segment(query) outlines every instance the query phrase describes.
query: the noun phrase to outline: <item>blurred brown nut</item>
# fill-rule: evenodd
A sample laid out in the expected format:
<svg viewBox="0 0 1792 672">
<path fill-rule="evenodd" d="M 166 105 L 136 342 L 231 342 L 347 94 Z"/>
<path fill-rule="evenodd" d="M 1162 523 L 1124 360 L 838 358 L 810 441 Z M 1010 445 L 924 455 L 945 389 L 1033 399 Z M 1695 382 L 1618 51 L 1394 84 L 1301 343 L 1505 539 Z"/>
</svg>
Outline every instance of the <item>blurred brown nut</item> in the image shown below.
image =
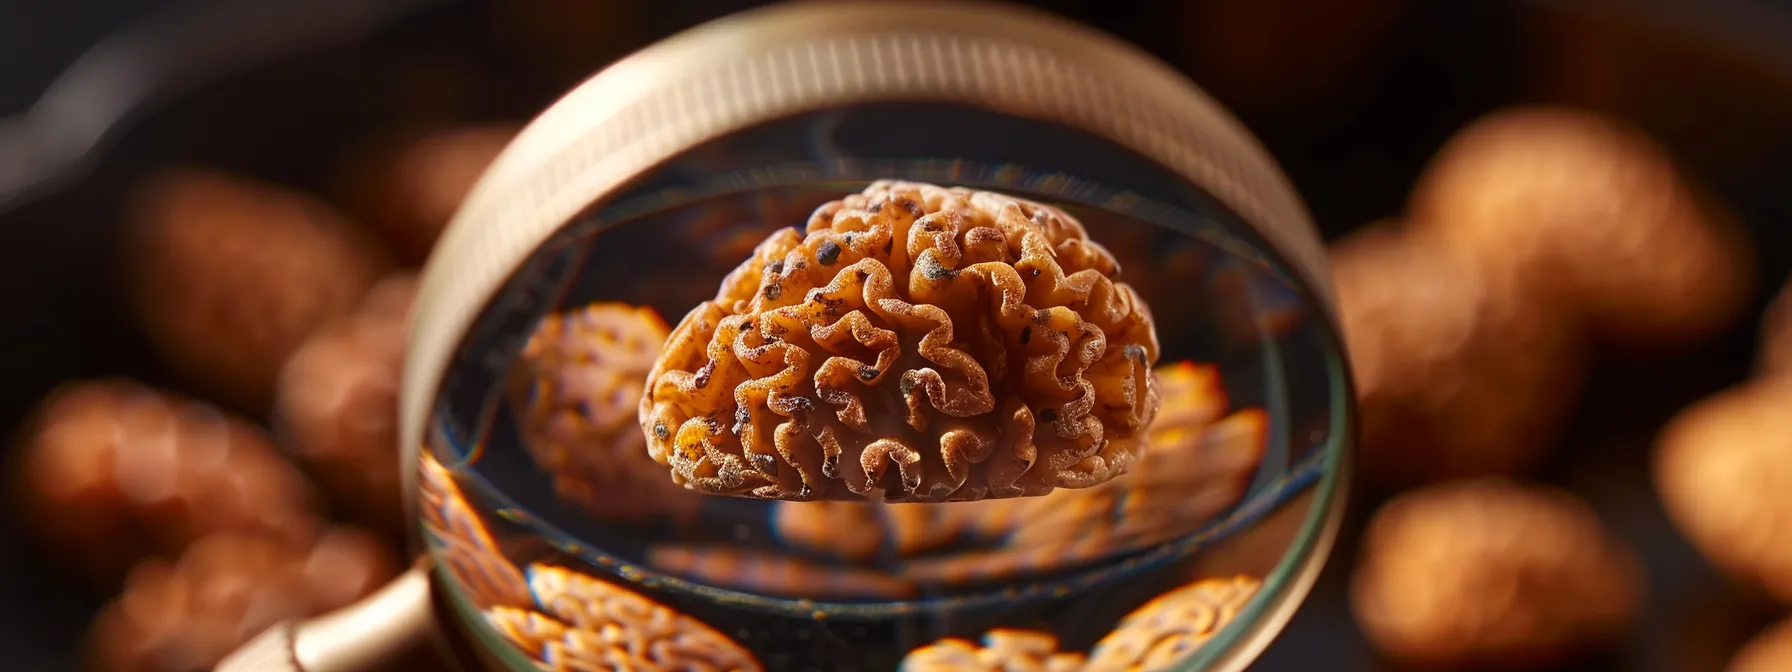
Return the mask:
<svg viewBox="0 0 1792 672">
<path fill-rule="evenodd" d="M 364 219 L 403 263 L 417 264 L 426 259 L 440 235 L 485 169 L 516 135 L 520 127 L 506 122 L 435 130 L 407 136 L 389 144 L 384 144 L 346 172 L 346 199 L 353 204 L 353 211 Z"/>
<path fill-rule="evenodd" d="M 314 616 L 347 605 L 367 595 L 395 576 L 398 568 L 393 552 L 368 533 L 344 528 L 327 531 L 312 542 L 302 544 L 256 535 L 220 534 L 197 541 L 177 562 L 150 559 L 133 571 L 120 598 L 102 611 L 91 628 L 89 649 L 94 669 L 110 672 L 199 672 L 211 669 L 221 658 L 277 622 Z"/>
<path fill-rule="evenodd" d="M 1369 523 L 1351 586 L 1352 609 L 1367 638 L 1386 656 L 1407 664 L 1436 667 L 1538 665 L 1562 662 L 1619 634 L 1634 616 L 1642 595 L 1640 564 L 1633 554 L 1608 534 L 1589 506 L 1563 490 L 1493 478 L 1434 485 L 1396 497 L 1380 509 Z"/>
<path fill-rule="evenodd" d="M 1783 375 L 1792 373 L 1792 282 L 1788 282 L 1772 302 L 1762 318 L 1760 341 L 1755 370 L 1759 375 Z"/>
<path fill-rule="evenodd" d="M 542 611 L 568 625 L 598 636 L 582 640 L 566 654 L 586 660 L 627 660 L 636 664 L 620 667 L 598 667 L 593 669 L 636 669 L 713 670 L 719 672 L 754 672 L 763 669 L 753 655 L 739 644 L 705 624 L 633 592 L 565 568 L 534 563 L 528 570 L 529 584 Z"/>
<path fill-rule="evenodd" d="M 414 273 L 402 273 L 381 281 L 356 313 L 336 319 L 320 328 L 287 362 L 278 381 L 275 411 L 286 443 L 306 469 L 335 501 L 346 503 L 354 516 L 392 535 L 406 530 L 397 435 L 397 396 L 407 342 L 409 303 L 415 289 Z"/>
<path fill-rule="evenodd" d="M 1792 449 L 1792 378 L 1762 378 L 1714 395 L 1683 410 L 1664 427 L 1656 440 L 1654 475 L 1663 506 L 1678 529 L 1714 564 L 1792 605 Z"/>
<path fill-rule="evenodd" d="M 374 245 L 323 204 L 308 197 L 247 179 L 191 169 L 172 169 L 153 175 L 137 190 L 129 206 L 127 251 L 131 254 L 127 288 L 151 342 L 176 372 L 197 389 L 243 411 L 263 414 L 269 407 L 277 374 L 284 361 L 322 322 L 351 311 L 386 268 Z"/>
<path fill-rule="evenodd" d="M 1544 301 L 1526 295 L 1513 277 L 1454 261 L 1386 223 L 1355 234 L 1333 246 L 1332 265 L 1341 324 L 1356 379 L 1362 430 L 1361 458 L 1365 483 L 1396 488 L 1454 478 L 1524 472 L 1540 460 L 1558 435 L 1576 403 L 1585 375 L 1584 351 L 1573 327 Z"/>
<path fill-rule="evenodd" d="M 1725 672 L 1781 672 L 1792 669 L 1792 620 L 1787 620 L 1770 627 L 1751 640 L 1733 657 L 1725 668 Z"/>
<path fill-rule="evenodd" d="M 1074 652 L 1059 652 L 1057 638 L 1049 633 L 1012 629 L 993 629 L 983 636 L 981 644 L 958 638 L 948 638 L 913 650 L 903 660 L 899 669 L 903 672 L 1082 672 L 1085 656 Z"/>
<path fill-rule="evenodd" d="M 485 524 L 454 482 L 449 471 L 434 458 L 426 454 L 421 459 L 419 507 L 426 539 L 435 555 L 438 569 L 451 581 L 451 585 L 477 609 L 487 609 L 504 606 L 517 607 L 534 603 L 528 584 L 520 568 L 509 560 Z"/>
<path fill-rule="evenodd" d="M 1160 596 L 1126 616 L 1111 633 L 1095 645 L 1082 672 L 1137 672 L 1172 669 L 1234 620 L 1238 613 L 1258 591 L 1262 583 L 1253 577 L 1239 576 L 1226 579 L 1209 579 L 1196 582 Z"/>
<path fill-rule="evenodd" d="M 260 430 L 203 404 L 177 398 L 129 381 L 116 379 L 68 384 L 49 394 L 26 435 L 15 483 L 27 522 L 64 560 L 102 583 L 116 580 L 129 565 L 152 553 L 178 553 L 199 537 L 222 532 L 258 532 L 300 539 L 314 533 L 316 499 L 301 475 L 279 457 Z"/>
<path fill-rule="evenodd" d="M 1598 337 L 1629 346 L 1655 348 L 1700 339 L 1729 327 L 1751 299 L 1755 260 L 1742 228 L 1677 169 L 1665 150 L 1639 132 L 1613 121 L 1570 109 L 1527 106 L 1494 113 L 1464 128 L 1440 151 L 1415 188 L 1407 215 L 1448 249 L 1480 263 L 1509 267 L 1575 306 Z"/>
<path fill-rule="evenodd" d="M 552 476 L 556 493 L 563 500 L 577 504 L 600 521 L 635 521 L 669 515 L 676 519 L 690 519 L 702 508 L 705 497 L 680 486 L 650 457 L 637 415 L 647 376 L 667 339 L 667 326 L 653 310 L 619 303 L 599 302 L 574 311 L 544 317 L 524 347 L 518 361 L 519 380 L 514 396 L 527 449 L 539 467 Z"/>
<path fill-rule="evenodd" d="M 892 502 L 941 502 L 1043 494 L 1057 487 L 1087 487 L 1122 474 L 1144 448 L 1144 432 L 1157 408 L 1152 366 L 1159 354 L 1149 312 L 1129 287 L 1116 281 L 1113 260 L 1068 214 L 989 192 L 880 181 L 859 194 L 825 205 L 810 219 L 806 236 L 780 229 L 724 280 L 715 300 L 696 306 L 676 328 L 652 374 L 639 413 L 652 455 L 688 487 L 708 493 L 792 500 L 880 498 Z"/>
<path fill-rule="evenodd" d="M 687 577 L 709 585 L 749 591 L 761 595 L 781 595 L 804 599 L 870 598 L 899 599 L 915 596 L 915 585 L 900 574 L 881 570 L 812 562 L 780 553 L 723 547 L 702 548 L 683 545 L 649 547 L 646 564 L 662 571 Z"/>
</svg>

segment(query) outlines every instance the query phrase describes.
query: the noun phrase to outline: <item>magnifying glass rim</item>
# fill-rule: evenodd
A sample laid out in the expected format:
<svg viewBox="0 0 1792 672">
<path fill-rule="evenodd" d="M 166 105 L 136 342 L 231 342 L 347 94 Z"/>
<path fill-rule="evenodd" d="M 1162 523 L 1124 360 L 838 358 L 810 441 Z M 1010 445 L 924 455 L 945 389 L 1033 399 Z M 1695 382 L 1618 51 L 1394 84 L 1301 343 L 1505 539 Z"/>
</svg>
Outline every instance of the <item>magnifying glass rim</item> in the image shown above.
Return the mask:
<svg viewBox="0 0 1792 672">
<path fill-rule="evenodd" d="M 533 251 L 593 203 L 601 202 L 647 170 L 708 141 L 773 119 L 855 103 L 921 101 L 966 103 L 1081 130 L 1150 159 L 1211 196 L 1257 234 L 1311 295 L 1336 350 L 1338 419 L 1331 450 L 1339 452 L 1318 489 L 1328 500 L 1302 530 L 1313 542 L 1276 604 L 1232 649 L 1213 669 L 1241 669 L 1265 646 L 1308 592 L 1340 525 L 1355 412 L 1323 244 L 1292 185 L 1242 124 L 1173 69 L 1115 38 L 1034 10 L 993 3 L 887 0 L 872 2 L 798 2 L 742 13 L 677 35 L 612 65 L 570 92 L 533 121 L 497 158 L 472 189 L 422 272 L 400 398 L 401 457 L 408 516 L 417 521 L 418 489 L 416 465 L 445 373 L 472 322 Z M 424 548 L 417 525 L 412 524 L 412 546 Z"/>
</svg>

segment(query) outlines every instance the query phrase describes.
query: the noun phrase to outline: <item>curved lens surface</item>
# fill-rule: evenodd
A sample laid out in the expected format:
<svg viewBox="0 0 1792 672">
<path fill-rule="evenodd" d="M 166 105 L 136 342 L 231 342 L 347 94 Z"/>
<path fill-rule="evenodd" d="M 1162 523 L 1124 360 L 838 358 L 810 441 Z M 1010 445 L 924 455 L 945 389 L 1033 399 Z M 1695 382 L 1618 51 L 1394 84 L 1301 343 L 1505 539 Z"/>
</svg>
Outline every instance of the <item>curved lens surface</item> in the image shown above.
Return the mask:
<svg viewBox="0 0 1792 672">
<path fill-rule="evenodd" d="M 467 333 L 445 374 L 421 452 L 423 529 L 451 599 L 473 632 L 508 664 L 566 669 L 1001 669 L 989 661 L 1027 659 L 1046 669 L 1196 669 L 1249 637 L 1286 602 L 1337 497 L 1332 487 L 1349 420 L 1338 343 L 1312 295 L 1259 238 L 1212 200 L 1143 159 L 1068 129 L 952 104 L 861 105 L 781 119 L 686 152 L 569 223 L 515 272 Z M 814 238 L 816 210 L 891 179 L 998 192 L 1041 204 L 1078 223 L 1094 245 L 1057 245 L 1047 269 L 1091 268 L 1133 297 L 1148 333 L 1101 333 L 1104 290 L 1072 291 L 1074 272 L 1048 288 L 1011 226 L 1002 238 L 924 211 L 877 250 L 874 209 L 915 204 L 871 202 L 839 237 L 752 262 L 770 241 Z M 967 283 L 975 260 L 1011 269 L 1032 324 L 1004 322 L 997 272 Z M 976 381 L 940 351 L 969 357 L 995 402 L 982 409 L 950 401 Z M 844 270 L 893 268 L 893 285 L 880 295 Z M 891 314 L 879 297 L 938 309 L 951 320 Z M 1020 458 L 1013 411 L 1022 405 L 1035 440 Z M 806 317 L 765 307 L 815 304 Z M 1118 457 L 1122 440 L 1140 447 L 1123 466 Z M 1052 478 L 1012 477 L 1015 463 Z"/>
</svg>

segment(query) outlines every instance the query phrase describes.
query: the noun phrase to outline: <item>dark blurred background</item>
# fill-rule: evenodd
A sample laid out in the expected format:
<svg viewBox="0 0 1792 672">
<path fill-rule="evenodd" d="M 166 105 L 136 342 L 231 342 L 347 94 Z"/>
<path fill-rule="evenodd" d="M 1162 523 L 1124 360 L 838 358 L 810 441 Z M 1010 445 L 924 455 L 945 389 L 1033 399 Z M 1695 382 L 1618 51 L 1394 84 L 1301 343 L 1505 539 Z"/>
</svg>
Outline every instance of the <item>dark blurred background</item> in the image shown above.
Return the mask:
<svg viewBox="0 0 1792 672">
<path fill-rule="evenodd" d="M 1573 487 L 1645 559 L 1649 578 L 1644 620 L 1623 645 L 1576 669 L 1717 671 L 1739 644 L 1772 618 L 1773 610 L 1723 581 L 1675 534 L 1652 498 L 1644 454 L 1658 425 L 1676 410 L 1745 376 L 1755 349 L 1756 316 L 1792 266 L 1792 190 L 1792 6 L 1764 0 L 1599 2 L 1595 1 L 1205 0 L 1184 3 L 1058 0 L 1032 3 L 1124 36 L 1184 70 L 1241 117 L 1289 172 L 1328 240 L 1400 212 L 1416 177 L 1449 135 L 1482 113 L 1516 103 L 1557 102 L 1592 108 L 1632 122 L 1659 140 L 1742 217 L 1752 231 L 1761 268 L 1759 298 L 1741 323 L 1685 354 L 1644 363 L 1600 361 L 1574 427 L 1539 478 Z M 73 109 L 95 112 L 114 103 L 130 113 L 84 157 L 55 144 L 1 147 L 0 236 L 0 282 L 13 296 L 0 339 L 7 372 L 0 384 L 0 427 L 14 428 L 44 393 L 66 379 L 122 374 L 161 384 L 170 379 L 143 341 L 118 289 L 120 195 L 149 169 L 176 160 L 193 161 L 294 187 L 325 193 L 358 145 L 421 125 L 524 119 L 609 59 L 686 27 L 759 2 L 660 0 L 647 6 L 597 10 L 574 0 L 517 2 L 235 2 L 197 13 L 185 3 L 145 0 L 0 2 L 0 114 L 25 113 L 63 71 L 114 35 L 143 42 L 120 59 L 143 66 L 122 76 L 120 90 L 141 89 L 141 105 L 96 97 Z M 9 670 L 70 669 L 89 616 L 109 596 L 81 586 L 25 541 L 9 515 L 0 557 L 0 644 Z M 1255 670 L 1381 670 L 1350 617 L 1344 581 L 1356 536 L 1348 533 L 1313 598 Z M 311 37 L 291 44 L 287 55 L 259 62 L 255 52 L 286 40 L 240 39 L 282 26 Z M 20 143 L 22 122 L 0 121 L 0 139 Z M 212 49 L 204 63 L 187 63 L 180 48 Z M 1352 529 L 1374 508 L 1367 500 L 1352 508 Z"/>
</svg>

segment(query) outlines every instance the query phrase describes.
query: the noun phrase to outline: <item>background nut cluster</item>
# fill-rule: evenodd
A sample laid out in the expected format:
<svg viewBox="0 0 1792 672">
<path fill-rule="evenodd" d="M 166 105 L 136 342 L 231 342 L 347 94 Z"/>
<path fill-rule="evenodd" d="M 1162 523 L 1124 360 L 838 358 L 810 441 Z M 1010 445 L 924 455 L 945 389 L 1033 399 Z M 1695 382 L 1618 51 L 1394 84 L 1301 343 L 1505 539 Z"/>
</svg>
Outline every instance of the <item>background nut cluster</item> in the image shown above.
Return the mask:
<svg viewBox="0 0 1792 672">
<path fill-rule="evenodd" d="M 288 539 L 304 538 L 315 531 L 318 500 L 300 473 L 281 459 L 262 432 L 207 405 L 121 379 L 69 384 L 48 396 L 19 456 L 18 480 L 22 507 L 41 538 L 84 567 L 90 578 L 104 584 L 113 582 L 134 563 L 152 555 L 176 554 L 195 541 L 216 533 L 261 533 Z"/>
<path fill-rule="evenodd" d="M 1114 260 L 1065 213 L 991 193 L 887 182 L 818 209 L 803 236 L 788 228 L 775 233 L 723 281 L 715 299 L 693 309 L 675 328 L 641 403 L 641 421 L 654 459 L 670 467 L 680 483 L 707 493 L 799 500 L 880 497 L 888 502 L 937 502 L 1042 494 L 1056 487 L 1088 487 L 1123 473 L 1143 448 L 1143 435 L 1157 406 L 1151 368 L 1159 353 L 1148 310 L 1126 285 L 1116 281 Z"/>
<path fill-rule="evenodd" d="M 1641 599 L 1640 565 L 1632 553 L 1612 539 L 1588 507 L 1565 491 L 1495 478 L 1435 485 L 1403 494 L 1382 507 L 1369 523 L 1351 589 L 1356 618 L 1372 642 L 1398 659 L 1447 668 L 1466 665 L 1558 662 L 1623 631 Z"/>
</svg>

